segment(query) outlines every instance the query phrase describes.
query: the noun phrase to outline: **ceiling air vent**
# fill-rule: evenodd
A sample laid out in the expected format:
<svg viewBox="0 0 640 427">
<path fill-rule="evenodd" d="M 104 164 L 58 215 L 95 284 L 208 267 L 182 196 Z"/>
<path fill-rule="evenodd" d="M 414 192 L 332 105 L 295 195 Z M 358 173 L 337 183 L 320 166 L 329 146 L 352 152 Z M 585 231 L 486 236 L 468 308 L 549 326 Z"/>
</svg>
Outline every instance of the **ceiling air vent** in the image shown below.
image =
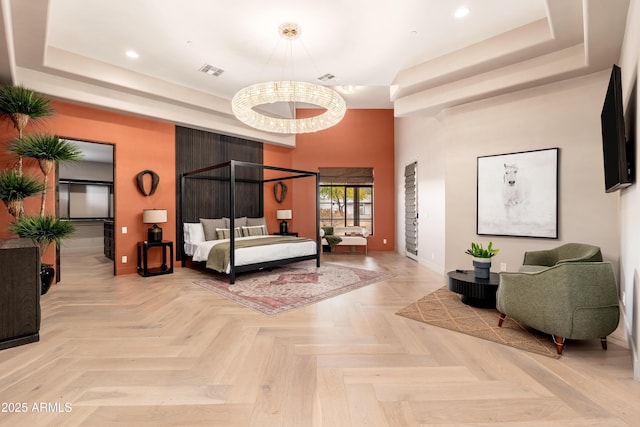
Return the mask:
<svg viewBox="0 0 640 427">
<path fill-rule="evenodd" d="M 335 76 L 329 73 L 327 73 L 317 78 L 319 80 L 325 82 L 330 80 L 334 78 L 335 78 Z"/>
<path fill-rule="evenodd" d="M 209 75 L 214 76 L 216 77 L 221 75 L 224 71 L 224 70 L 208 64 L 204 64 L 199 70 Z"/>
</svg>

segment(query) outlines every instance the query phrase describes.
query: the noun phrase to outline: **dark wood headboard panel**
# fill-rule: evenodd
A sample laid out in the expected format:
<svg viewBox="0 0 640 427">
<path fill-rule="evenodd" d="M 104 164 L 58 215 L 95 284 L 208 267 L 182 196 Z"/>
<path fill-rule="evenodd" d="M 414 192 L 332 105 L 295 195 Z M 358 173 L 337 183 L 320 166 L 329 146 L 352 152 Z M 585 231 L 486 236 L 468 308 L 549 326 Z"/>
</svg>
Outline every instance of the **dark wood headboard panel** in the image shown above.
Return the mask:
<svg viewBox="0 0 640 427">
<path fill-rule="evenodd" d="M 180 189 L 181 174 L 212 165 L 234 160 L 263 164 L 263 143 L 189 128 L 176 126 L 176 201 L 180 201 L 181 187 Z M 228 182 L 204 179 L 200 180 L 187 180 L 184 203 L 184 212 L 180 212 L 181 206 L 177 203 L 177 222 L 182 217 L 185 222 L 198 222 L 199 218 L 218 218 L 228 216 L 229 208 Z M 238 182 L 236 192 L 240 197 L 236 197 L 236 216 L 263 217 L 263 186 L 253 184 Z M 246 168 L 239 172 L 238 178 L 250 180 L 261 180 L 263 174 L 261 169 Z M 182 223 L 177 223 L 176 228 L 176 251 L 178 259 L 183 259 Z M 212 171 L 209 176 L 225 177 L 222 171 Z"/>
</svg>

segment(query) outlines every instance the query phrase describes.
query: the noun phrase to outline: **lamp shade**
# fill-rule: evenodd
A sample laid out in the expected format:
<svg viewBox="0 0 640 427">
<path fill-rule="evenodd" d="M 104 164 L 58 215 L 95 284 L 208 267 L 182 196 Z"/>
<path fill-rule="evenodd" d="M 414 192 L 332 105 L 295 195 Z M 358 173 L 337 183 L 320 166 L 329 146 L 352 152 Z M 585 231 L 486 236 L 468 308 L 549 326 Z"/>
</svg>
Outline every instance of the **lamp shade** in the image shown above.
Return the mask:
<svg viewBox="0 0 640 427">
<path fill-rule="evenodd" d="M 290 210 L 277 210 L 276 213 L 276 218 L 281 220 L 285 220 L 293 218 L 292 217 L 292 211 Z"/>
<path fill-rule="evenodd" d="M 155 224 L 159 223 L 163 223 L 167 222 L 167 211 L 162 209 L 144 209 L 143 212 L 143 223 Z"/>
</svg>

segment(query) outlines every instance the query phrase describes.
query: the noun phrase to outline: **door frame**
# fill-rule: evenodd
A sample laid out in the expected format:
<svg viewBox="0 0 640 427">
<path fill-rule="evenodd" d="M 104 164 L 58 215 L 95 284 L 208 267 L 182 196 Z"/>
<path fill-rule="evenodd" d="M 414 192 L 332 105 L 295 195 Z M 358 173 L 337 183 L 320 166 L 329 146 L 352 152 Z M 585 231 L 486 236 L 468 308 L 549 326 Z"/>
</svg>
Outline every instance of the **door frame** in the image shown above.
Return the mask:
<svg viewBox="0 0 640 427">
<path fill-rule="evenodd" d="M 404 190 L 403 192 L 404 200 L 403 206 L 404 208 L 404 232 L 405 238 L 404 251 L 406 256 L 411 259 L 418 261 L 418 256 L 419 250 L 418 246 L 419 236 L 419 202 L 418 198 L 419 194 L 418 187 L 418 159 L 413 159 L 405 164 L 402 170 Z M 407 234 L 407 215 L 406 208 L 407 194 L 405 172 L 406 168 L 415 163 L 415 179 L 414 194 L 416 214 L 414 220 L 416 240 L 416 252 L 415 254 L 407 250 L 407 242 L 406 238 Z"/>
<path fill-rule="evenodd" d="M 116 150 L 116 144 L 114 143 L 90 140 L 73 137 L 61 137 L 72 142 L 76 141 L 84 143 L 105 145 L 111 147 L 112 156 L 112 160 L 111 164 L 112 168 L 113 184 L 111 187 L 112 191 L 110 207 L 113 212 L 113 220 L 115 225 L 116 215 Z M 60 218 L 59 193 L 59 179 L 59 165 L 56 163 L 54 182 L 55 187 L 54 211 L 57 218 Z M 56 263 L 55 267 L 56 275 L 56 283 L 60 281 L 61 277 L 61 256 L 60 245 L 56 243 Z M 113 275 L 116 276 L 116 264 L 115 259 L 112 261 L 113 267 Z M 116 243 L 114 239 L 114 253 Z"/>
</svg>

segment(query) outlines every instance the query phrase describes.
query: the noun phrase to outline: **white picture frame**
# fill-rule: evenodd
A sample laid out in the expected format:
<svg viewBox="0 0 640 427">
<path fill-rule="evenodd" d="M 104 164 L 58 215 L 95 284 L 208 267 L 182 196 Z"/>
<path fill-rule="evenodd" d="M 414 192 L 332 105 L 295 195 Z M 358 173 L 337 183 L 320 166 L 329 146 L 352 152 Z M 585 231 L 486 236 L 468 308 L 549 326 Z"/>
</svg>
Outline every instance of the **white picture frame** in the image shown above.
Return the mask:
<svg viewBox="0 0 640 427">
<path fill-rule="evenodd" d="M 558 176 L 559 148 L 548 148 L 537 150 L 477 157 L 477 216 L 476 227 L 478 235 L 508 236 L 558 239 Z"/>
</svg>

